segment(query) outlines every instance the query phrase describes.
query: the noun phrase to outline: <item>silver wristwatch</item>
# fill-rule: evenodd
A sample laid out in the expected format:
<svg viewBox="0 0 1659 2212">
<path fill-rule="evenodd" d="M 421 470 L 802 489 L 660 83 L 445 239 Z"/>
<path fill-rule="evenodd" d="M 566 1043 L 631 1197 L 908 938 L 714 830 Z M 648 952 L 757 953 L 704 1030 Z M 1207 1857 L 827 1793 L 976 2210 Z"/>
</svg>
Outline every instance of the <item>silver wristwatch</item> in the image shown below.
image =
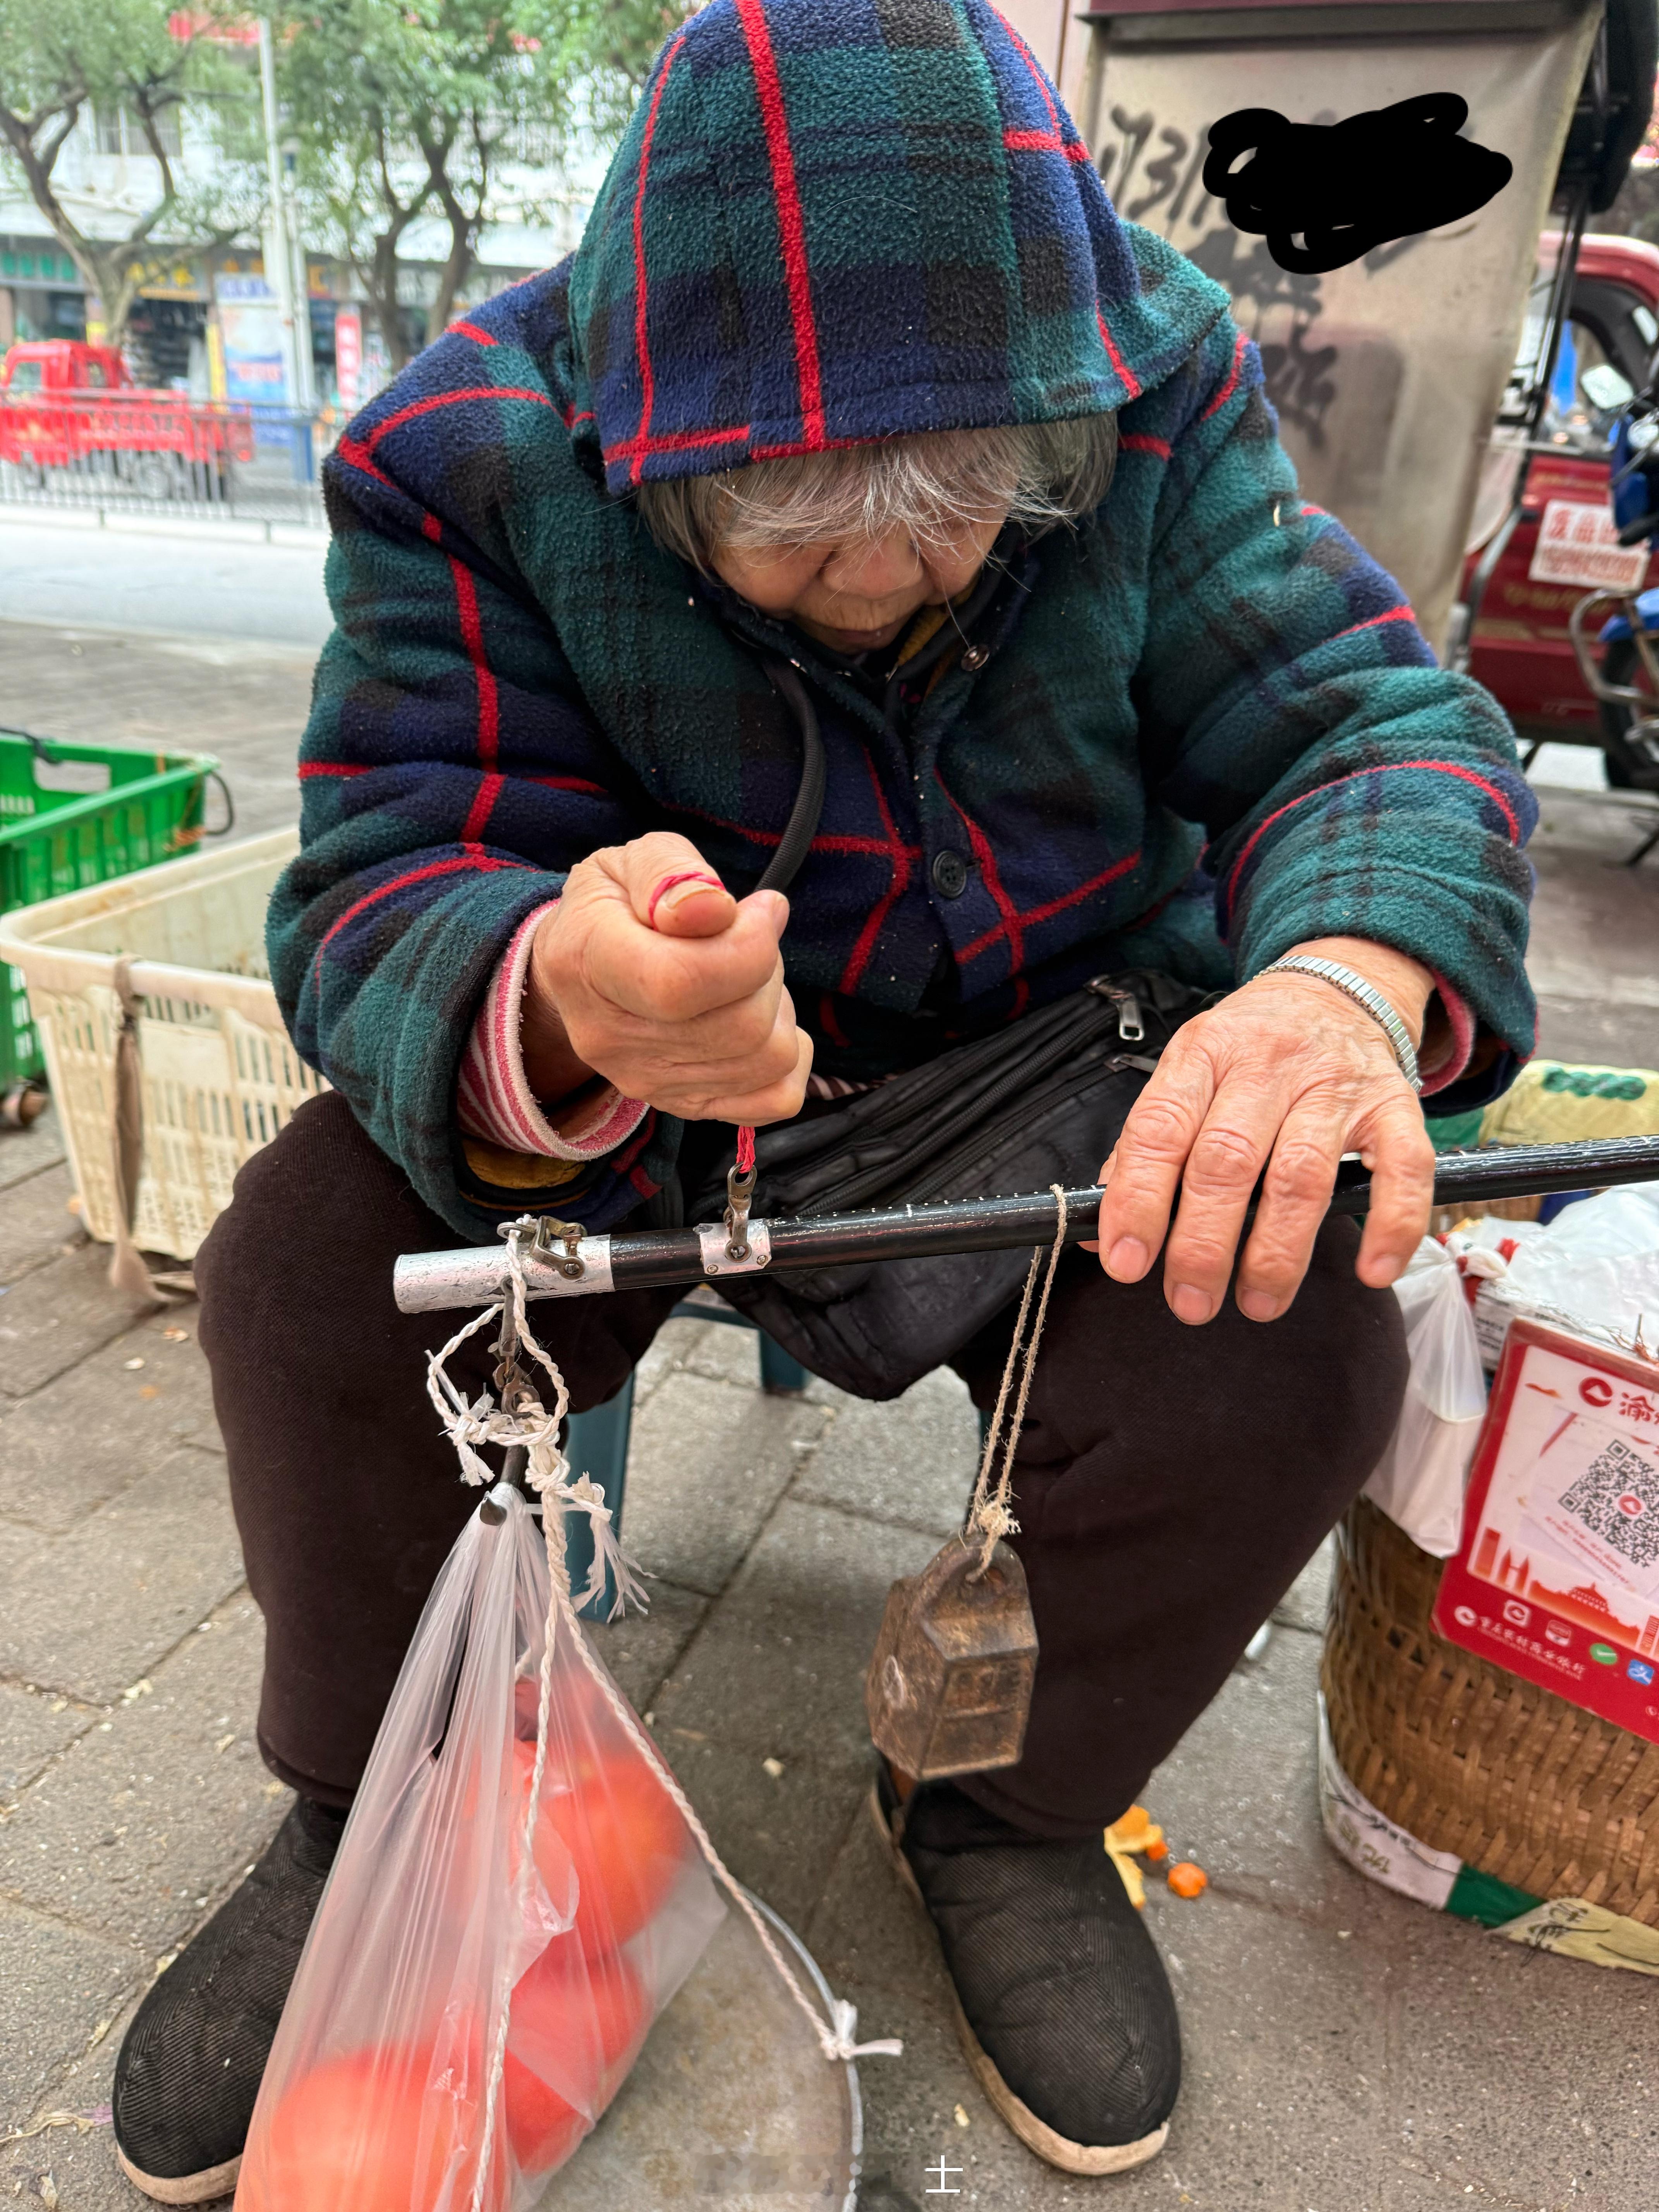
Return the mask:
<svg viewBox="0 0 1659 2212">
<path fill-rule="evenodd" d="M 1395 1009 L 1375 987 L 1353 970 L 1340 963 L 1314 956 L 1290 955 L 1271 963 L 1257 975 L 1288 972 L 1312 975 L 1334 986 L 1362 1008 L 1384 1031 L 1402 1073 L 1416 1093 L 1422 1088 L 1416 1053 L 1408 1030 Z"/>
</svg>

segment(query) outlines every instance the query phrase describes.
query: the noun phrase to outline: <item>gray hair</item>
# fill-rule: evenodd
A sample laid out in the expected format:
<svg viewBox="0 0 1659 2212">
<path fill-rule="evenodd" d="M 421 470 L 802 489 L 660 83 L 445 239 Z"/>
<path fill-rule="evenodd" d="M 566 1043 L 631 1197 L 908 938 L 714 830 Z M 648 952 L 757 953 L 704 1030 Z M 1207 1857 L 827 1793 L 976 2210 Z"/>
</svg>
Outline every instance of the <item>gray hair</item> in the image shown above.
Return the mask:
<svg viewBox="0 0 1659 2212">
<path fill-rule="evenodd" d="M 1007 518 L 1032 536 L 1075 522 L 1100 505 L 1110 483 L 1116 455 L 1115 417 L 1108 412 L 1042 424 L 918 434 L 750 465 L 738 470 L 640 485 L 636 495 L 642 518 L 657 544 L 707 574 L 714 550 L 723 545 L 747 552 L 798 548 L 811 543 L 883 537 L 897 527 L 922 549 L 948 545 L 969 528 Z"/>
</svg>

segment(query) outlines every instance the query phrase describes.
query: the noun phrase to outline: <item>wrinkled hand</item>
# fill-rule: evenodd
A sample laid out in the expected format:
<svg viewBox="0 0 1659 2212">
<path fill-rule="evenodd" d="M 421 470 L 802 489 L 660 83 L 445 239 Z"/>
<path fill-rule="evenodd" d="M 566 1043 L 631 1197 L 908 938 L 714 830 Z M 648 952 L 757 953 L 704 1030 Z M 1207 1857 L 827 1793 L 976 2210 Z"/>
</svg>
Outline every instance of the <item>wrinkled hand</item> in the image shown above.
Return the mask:
<svg viewBox="0 0 1659 2212">
<path fill-rule="evenodd" d="M 1178 1319 L 1194 1325 L 1212 1319 L 1224 1298 L 1251 1191 L 1266 1168 L 1262 1200 L 1237 1267 L 1237 1304 L 1249 1319 L 1271 1321 L 1288 1308 L 1304 1275 L 1342 1154 L 1357 1151 L 1371 1173 L 1373 1194 L 1356 1271 L 1365 1284 L 1382 1287 L 1400 1276 L 1428 1226 L 1435 1159 L 1419 1104 L 1379 1025 L 1335 988 L 1315 977 L 1281 974 L 1259 977 L 1178 1030 L 1131 1113 L 1100 1180 L 1109 1187 L 1100 1207 L 1098 1249 L 1107 1273 L 1124 1283 L 1144 1278 L 1164 1240 L 1164 1296 Z M 1416 1038 L 1433 984 L 1428 970 L 1407 957 L 1363 941 L 1328 939 L 1295 949 L 1344 963 L 1382 991 Z M 1178 1184 L 1179 1209 L 1169 1227 Z"/>
<path fill-rule="evenodd" d="M 656 833 L 592 854 L 571 871 L 559 903 L 537 928 L 526 983 L 521 1031 L 526 1077 L 536 1096 L 548 1103 L 565 1099 L 598 1075 L 629 1097 L 678 1117 L 761 1125 L 792 1116 L 801 1106 L 812 1057 L 811 1042 L 797 1029 L 778 945 L 790 910 L 782 893 L 759 890 L 738 902 L 688 840 L 671 833 Z"/>
</svg>

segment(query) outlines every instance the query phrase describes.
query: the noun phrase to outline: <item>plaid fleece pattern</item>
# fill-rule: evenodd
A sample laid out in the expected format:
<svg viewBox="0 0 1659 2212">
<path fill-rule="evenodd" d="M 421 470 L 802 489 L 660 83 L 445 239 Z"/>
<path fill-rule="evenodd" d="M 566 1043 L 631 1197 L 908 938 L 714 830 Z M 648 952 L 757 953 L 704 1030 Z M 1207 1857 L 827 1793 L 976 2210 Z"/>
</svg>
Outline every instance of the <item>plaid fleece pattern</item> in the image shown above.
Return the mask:
<svg viewBox="0 0 1659 2212">
<path fill-rule="evenodd" d="M 1172 371 L 1214 313 L 1204 295 L 1149 289 L 1072 121 L 1024 44 L 983 0 L 729 0 L 707 9 L 665 47 L 597 205 L 571 283 L 571 317 L 584 336 L 572 392 L 575 422 L 592 422 L 611 489 L 910 431 L 1072 417 L 1119 408 Z"/>
<path fill-rule="evenodd" d="M 453 327 L 354 422 L 327 468 L 334 634 L 322 657 L 302 756 L 303 845 L 270 909 L 271 970 L 295 1042 L 459 1234 L 476 1238 L 528 1203 L 608 1227 L 665 1180 L 680 1129 L 653 1112 L 603 1161 L 468 1162 L 454 1123 L 455 1078 L 472 1021 L 515 931 L 586 853 L 662 825 L 683 830 L 738 892 L 751 887 L 777 842 L 799 776 L 799 736 L 759 665 L 769 653 L 794 659 L 817 704 L 829 774 L 820 832 L 793 887 L 785 967 L 823 1073 L 860 1081 L 906 1066 L 1118 965 L 1160 964 L 1198 981 L 1248 975 L 1301 939 L 1343 933 L 1394 945 L 1426 961 L 1508 1049 L 1493 1075 L 1449 1086 L 1434 1103 L 1453 1112 L 1503 1086 L 1534 1032 L 1523 962 L 1533 805 L 1503 716 L 1481 689 L 1437 667 L 1394 584 L 1331 518 L 1302 502 L 1262 392 L 1260 365 L 1218 289 L 1165 244 L 1113 216 L 1060 108 L 1046 142 L 1048 88 L 994 13 L 961 0 L 713 0 L 660 60 L 580 251 Z M 879 234 L 891 186 L 827 154 L 849 126 L 822 88 L 844 82 L 854 54 L 870 143 L 910 149 L 903 188 L 915 209 L 894 289 L 994 157 L 1006 207 L 1030 193 L 1065 234 L 1065 269 L 1094 265 L 1100 312 L 1054 322 L 1001 299 L 1001 420 L 1070 404 L 1118 404 L 1121 459 L 1107 501 L 1083 526 L 1028 548 L 973 634 L 984 665 L 949 664 L 903 725 L 794 633 L 699 582 L 653 544 L 625 495 L 634 465 L 711 466 L 756 450 L 754 425 L 784 445 L 912 425 L 928 403 L 936 428 L 971 421 L 992 385 L 921 323 L 908 349 L 874 269 L 842 290 L 833 246 Z M 681 100 L 718 82 L 722 133 L 735 149 L 744 99 L 765 160 L 732 207 L 688 193 L 659 224 L 651 176 Z M 907 71 L 947 65 L 980 123 L 959 180 L 954 140 L 913 131 Z M 704 441 L 632 454 L 644 392 L 659 433 Z M 617 222 L 647 281 L 623 313 Z M 939 890 L 933 866 L 946 853 L 969 863 L 960 896 Z M 950 20 L 957 46 L 916 46 L 916 25 Z M 805 292 L 791 289 L 790 238 L 806 253 Z M 700 349 L 682 335 L 714 302 Z M 749 445 L 703 434 L 742 422 Z M 722 227 L 756 259 L 732 262 Z"/>
</svg>

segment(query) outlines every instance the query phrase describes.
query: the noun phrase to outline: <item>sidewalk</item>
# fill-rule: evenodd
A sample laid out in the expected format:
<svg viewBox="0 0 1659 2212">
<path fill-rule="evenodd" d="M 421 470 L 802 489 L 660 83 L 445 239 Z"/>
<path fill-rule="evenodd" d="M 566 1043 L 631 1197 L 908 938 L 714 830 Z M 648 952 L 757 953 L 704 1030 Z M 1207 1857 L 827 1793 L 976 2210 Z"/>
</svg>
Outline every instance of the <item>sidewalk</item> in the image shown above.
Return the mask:
<svg viewBox="0 0 1659 2212">
<path fill-rule="evenodd" d="M 1147 1792 L 1151 1811 L 1212 1882 L 1190 1905 L 1152 1883 L 1147 1910 L 1183 2007 L 1188 2075 L 1167 2152 L 1138 2174 L 1089 2184 L 1043 2167 L 1002 2129 L 957 2052 L 943 1975 L 868 1826 L 861 1676 L 890 1580 L 919 1567 L 957 1522 L 974 1463 L 975 1421 L 959 1384 L 935 1375 L 892 1407 L 866 1407 L 816 1382 L 799 1401 L 761 1395 L 751 1336 L 708 1323 L 671 1323 L 640 1372 L 626 1534 L 656 1580 L 650 1618 L 595 1632 L 735 1869 L 793 1923 L 871 2036 L 902 2035 L 905 2056 L 862 2063 L 869 2212 L 927 2212 L 945 2158 L 957 2202 L 1013 2212 L 1201 2207 L 1207 2212 L 1650 2212 L 1659 2103 L 1644 2048 L 1654 1993 L 1640 1978 L 1531 1954 L 1372 1887 L 1333 1856 L 1317 1831 L 1313 1738 L 1325 1568 L 1316 1561 L 1280 1607 L 1265 1658 L 1241 1667 Z M 193 1306 L 137 1316 L 105 1287 L 106 1255 L 81 1243 L 50 1116 L 28 1134 L 0 1133 L 0 2200 L 81 2212 L 132 2212 L 141 2202 L 116 2172 L 106 2110 L 116 2050 L 137 1998 L 259 1852 L 287 1804 L 252 1744 L 261 1626 L 243 1582 Z M 214 748 L 228 759 L 250 830 L 281 822 L 310 659 L 0 625 L 0 680 L 8 718 L 59 736 L 90 728 Z M 1624 815 L 1578 800 L 1547 803 L 1536 948 L 1551 1048 L 1659 1062 L 1659 863 L 1634 876 L 1615 866 L 1635 838 Z"/>
</svg>

